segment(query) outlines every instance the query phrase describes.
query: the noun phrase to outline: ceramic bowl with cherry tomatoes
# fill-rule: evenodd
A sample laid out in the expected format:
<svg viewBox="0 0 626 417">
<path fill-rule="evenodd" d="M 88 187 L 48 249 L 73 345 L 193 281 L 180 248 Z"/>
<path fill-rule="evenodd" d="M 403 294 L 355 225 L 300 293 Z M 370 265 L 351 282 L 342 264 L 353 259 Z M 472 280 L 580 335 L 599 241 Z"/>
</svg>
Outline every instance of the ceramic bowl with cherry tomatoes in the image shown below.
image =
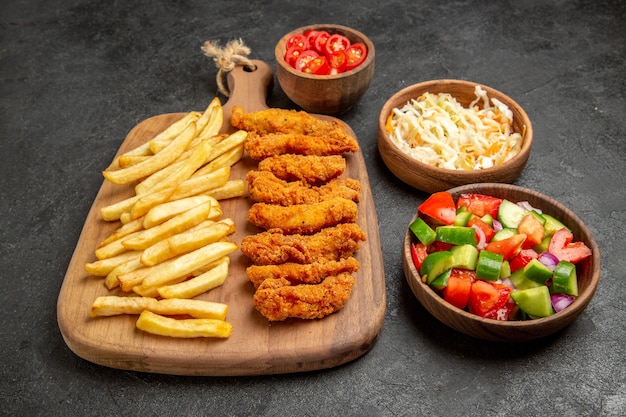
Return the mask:
<svg viewBox="0 0 626 417">
<path fill-rule="evenodd" d="M 433 194 L 420 205 L 405 234 L 402 254 L 405 277 L 413 293 L 424 308 L 444 325 L 475 338 L 503 342 L 519 342 L 541 338 L 559 331 L 572 323 L 589 304 L 595 293 L 600 279 L 601 261 L 598 246 L 590 230 L 572 211 L 554 199 L 533 190 L 514 185 L 497 183 L 476 183 L 457 187 Z M 457 246 L 452 243 L 449 233 L 465 231 L 469 228 L 474 242 Z M 544 219 L 541 243 L 532 240 L 535 228 L 528 228 L 523 219 Z M 481 222 L 488 223 L 487 216 L 494 220 L 487 229 L 496 233 L 488 238 Z M 465 249 L 475 248 L 476 258 L 465 256 Z M 423 227 L 422 223 L 435 227 L 432 235 L 423 243 L 430 231 Z M 465 227 L 461 226 L 463 218 L 469 220 Z M 570 267 L 563 276 L 561 267 Z M 519 213 L 526 213 L 520 218 L 516 217 Z M 518 223 L 516 228 L 508 222 Z"/>
<path fill-rule="evenodd" d="M 275 55 L 277 63 L 277 77 L 284 92 L 292 101 L 307 112 L 332 115 L 344 113 L 354 106 L 366 92 L 373 76 L 374 70 L 375 47 L 369 38 L 357 30 L 340 25 L 318 24 L 299 28 L 283 36 L 275 48 Z"/>
</svg>

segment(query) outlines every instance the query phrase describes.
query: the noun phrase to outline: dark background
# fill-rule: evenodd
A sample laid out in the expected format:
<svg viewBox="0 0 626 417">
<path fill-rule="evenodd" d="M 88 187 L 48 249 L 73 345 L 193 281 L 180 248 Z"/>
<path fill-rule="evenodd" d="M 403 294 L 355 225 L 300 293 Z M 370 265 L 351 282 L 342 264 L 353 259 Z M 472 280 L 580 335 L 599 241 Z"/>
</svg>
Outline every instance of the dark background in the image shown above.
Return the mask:
<svg viewBox="0 0 626 417">
<path fill-rule="evenodd" d="M 0 369 L 0 414 L 37 416 L 182 415 L 511 416 L 616 416 L 626 414 L 626 280 L 626 190 L 626 83 L 626 3 L 622 1 L 362 1 L 164 1 L 4 1 L 0 7 L 0 327 L 2 354 Z M 157 114 L 203 109 L 217 93 L 215 64 L 199 50 L 205 40 L 227 41 L 240 37 L 252 50 L 251 58 L 264 60 L 274 67 L 274 45 L 284 33 L 311 23 L 336 23 L 354 27 L 367 34 L 376 45 L 376 71 L 371 87 L 357 106 L 342 117 L 358 135 L 365 158 L 378 214 L 386 274 L 387 304 L 384 326 L 374 347 L 359 359 L 337 368 L 302 374 L 229 378 L 166 376 L 108 369 L 82 360 L 66 347 L 56 323 L 56 299 L 88 210 L 102 182 L 101 170 L 107 166 L 129 130 L 141 120 Z M 509 94 L 525 108 L 533 122 L 535 141 L 529 163 L 515 184 L 535 189 L 564 203 L 585 221 L 598 241 L 602 257 L 602 278 L 594 300 L 574 324 L 557 334 L 535 342 L 505 345 L 475 340 L 442 326 L 417 303 L 406 283 L 401 268 L 401 235 L 425 194 L 397 182 L 381 161 L 375 141 L 379 110 L 393 93 L 416 82 L 440 78 L 461 78 L 485 84 Z M 295 108 L 276 83 L 269 106 Z"/>
</svg>

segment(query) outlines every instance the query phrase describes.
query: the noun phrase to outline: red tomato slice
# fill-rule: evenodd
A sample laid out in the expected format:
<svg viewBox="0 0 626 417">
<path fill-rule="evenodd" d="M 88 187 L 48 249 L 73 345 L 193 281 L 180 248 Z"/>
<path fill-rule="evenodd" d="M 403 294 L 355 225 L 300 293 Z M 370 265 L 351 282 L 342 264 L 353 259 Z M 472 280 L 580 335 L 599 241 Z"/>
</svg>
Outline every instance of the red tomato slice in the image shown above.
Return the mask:
<svg viewBox="0 0 626 417">
<path fill-rule="evenodd" d="M 509 261 L 511 272 L 514 272 L 524 267 L 533 259 L 538 258 L 538 253 L 534 249 L 528 248 L 530 249 L 523 249 Z"/>
<path fill-rule="evenodd" d="M 326 75 L 330 73 L 331 69 L 325 56 L 321 55 L 314 58 L 307 63 L 304 67 L 302 71 L 306 73 L 318 75 Z"/>
<path fill-rule="evenodd" d="M 360 65 L 364 61 L 367 56 L 367 47 L 362 43 L 354 43 L 345 51 L 347 59 L 346 62 L 346 71 L 350 70 Z"/>
<path fill-rule="evenodd" d="M 340 50 L 341 51 L 336 51 L 331 54 L 327 55 L 328 57 L 328 61 L 330 68 L 330 74 L 336 74 L 345 71 L 346 65 L 346 56 L 345 52 Z"/>
<path fill-rule="evenodd" d="M 448 192 L 442 191 L 444 192 L 437 192 L 432 195 L 418 207 L 418 211 L 441 223 L 449 225 L 453 224 L 456 214 L 456 210 L 452 195 Z"/>
<path fill-rule="evenodd" d="M 350 40 L 346 37 L 340 34 L 332 34 L 326 42 L 325 47 L 326 54 L 329 55 L 337 51 L 343 51 L 347 50 L 350 45 Z"/>
<path fill-rule="evenodd" d="M 297 59 L 295 63 L 295 69 L 299 71 L 303 71 L 304 67 L 313 59 L 318 57 L 319 55 L 318 53 L 312 50 L 306 50 L 301 52 Z"/>
<path fill-rule="evenodd" d="M 314 43 L 319 33 L 319 31 L 310 29 L 312 30 L 307 30 L 304 34 L 305 38 L 306 37 L 308 44 L 310 48 L 314 47 Z"/>
<path fill-rule="evenodd" d="M 295 65 L 296 61 L 303 50 L 299 47 L 295 45 L 288 49 L 284 57 L 284 58 L 288 65 L 289 65 L 295 68 Z"/>
<path fill-rule="evenodd" d="M 465 309 L 468 303 L 470 295 L 472 283 L 476 280 L 474 271 L 464 270 L 456 268 L 453 268 L 449 277 L 447 285 L 443 290 L 442 297 L 449 303 L 460 309 Z"/>
<path fill-rule="evenodd" d="M 526 239 L 526 235 L 522 234 L 516 234 L 508 238 L 498 241 L 490 242 L 486 245 L 485 249 L 489 251 L 503 255 L 504 260 L 509 260 L 521 252 L 522 246 Z"/>
<path fill-rule="evenodd" d="M 319 31 L 316 38 L 315 39 L 313 47 L 317 52 L 321 54 L 325 54 L 326 52 L 326 45 L 328 38 L 329 40 L 330 34 L 326 31 L 323 30 Z"/>
<path fill-rule="evenodd" d="M 309 47 L 307 39 L 303 34 L 295 34 L 288 39 L 286 43 L 286 50 L 288 50 L 293 46 L 297 46 L 304 50 L 308 49 Z"/>
<path fill-rule="evenodd" d="M 539 244 L 543 240 L 545 231 L 543 225 L 536 217 L 531 214 L 528 214 L 523 217 L 518 226 L 518 233 L 522 233 L 527 235 L 527 238 L 523 245 L 523 248 L 527 249 Z"/>
<path fill-rule="evenodd" d="M 510 288 L 504 285 L 496 283 L 488 282 L 481 280 L 476 280 L 471 287 L 468 303 L 468 307 L 470 312 L 481 317 L 500 320 L 507 320 L 510 313 L 510 308 L 507 304 L 511 290 Z"/>
<path fill-rule="evenodd" d="M 573 235 L 567 228 L 562 228 L 555 232 L 550 241 L 548 250 L 560 260 L 565 260 L 575 264 L 576 263 L 592 255 L 591 250 L 581 241 L 571 243 L 573 239 Z"/>
<path fill-rule="evenodd" d="M 466 226 L 480 228 L 484 234 L 486 242 L 489 242 L 496 233 L 494 229 L 486 223 L 480 218 L 473 215 L 468 222 Z M 478 241 L 480 241 L 480 237 L 477 231 L 476 236 Z"/>
<path fill-rule="evenodd" d="M 479 217 L 483 217 L 484 215 L 489 214 L 495 219 L 497 216 L 499 207 L 502 199 L 486 195 L 466 193 L 468 194 L 461 194 L 457 200 L 456 208 L 464 206 L 468 208 L 470 212 Z"/>
<path fill-rule="evenodd" d="M 419 271 L 424 260 L 428 254 L 427 249 L 425 245 L 421 243 L 411 243 L 411 256 L 414 264 L 417 270 Z"/>
</svg>

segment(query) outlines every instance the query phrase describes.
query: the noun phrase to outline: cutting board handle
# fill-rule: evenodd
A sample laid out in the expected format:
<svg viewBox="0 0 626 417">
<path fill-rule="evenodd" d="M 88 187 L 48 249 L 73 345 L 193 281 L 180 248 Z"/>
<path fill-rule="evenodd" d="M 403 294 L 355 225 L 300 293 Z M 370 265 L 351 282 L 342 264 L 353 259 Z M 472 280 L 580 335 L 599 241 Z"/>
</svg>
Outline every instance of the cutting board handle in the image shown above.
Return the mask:
<svg viewBox="0 0 626 417">
<path fill-rule="evenodd" d="M 247 112 L 263 110 L 268 108 L 267 101 L 268 94 L 273 84 L 273 69 L 266 63 L 259 60 L 251 60 L 256 66 L 256 70 L 251 70 L 247 69 L 243 66 L 239 65 L 227 74 L 227 83 L 230 93 L 228 101 L 223 105 L 224 119 L 224 127 L 230 127 L 230 118 L 233 105 L 235 104 L 241 107 Z"/>
</svg>

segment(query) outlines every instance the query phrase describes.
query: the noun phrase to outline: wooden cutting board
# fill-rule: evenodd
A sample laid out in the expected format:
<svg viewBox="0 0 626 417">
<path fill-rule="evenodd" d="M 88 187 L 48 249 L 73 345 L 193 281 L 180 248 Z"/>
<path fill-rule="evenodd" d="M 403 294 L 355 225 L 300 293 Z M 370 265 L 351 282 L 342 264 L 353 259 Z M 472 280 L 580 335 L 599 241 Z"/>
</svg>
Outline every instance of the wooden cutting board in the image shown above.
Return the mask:
<svg viewBox="0 0 626 417">
<path fill-rule="evenodd" d="M 347 170 L 344 176 L 360 180 L 362 187 L 358 224 L 366 231 L 368 239 L 355 256 L 361 263 L 351 297 L 341 311 L 319 320 L 292 320 L 270 323 L 254 309 L 252 300 L 254 289 L 244 273 L 249 261 L 239 250 L 232 254 L 229 275 L 224 285 L 196 298 L 225 303 L 229 306 L 227 319 L 233 326 L 233 333 L 229 339 L 178 339 L 147 334 L 135 328 L 137 316 L 89 317 L 90 308 L 96 297 L 103 295 L 118 295 L 117 290 L 111 292 L 103 285 L 103 279 L 91 276 L 84 271 L 84 264 L 95 260 L 94 252 L 98 243 L 119 227 L 119 223 L 104 222 L 99 215 L 102 207 L 132 195 L 132 187 L 103 183 L 88 215 L 62 285 L 57 304 L 58 323 L 64 339 L 71 350 L 84 359 L 105 366 L 119 369 L 168 374 L 222 376 L 276 374 L 316 370 L 333 367 L 358 358 L 372 347 L 382 327 L 385 311 L 385 281 L 377 218 L 363 156 L 359 153 L 347 155 Z M 229 123 L 232 106 L 236 103 L 249 112 L 266 108 L 267 91 L 273 80 L 273 71 L 263 61 L 255 61 L 258 70 L 249 73 L 240 67 L 228 74 L 231 98 L 224 106 L 225 131 L 232 130 Z M 129 132 L 118 152 L 125 152 L 148 140 L 184 114 L 178 113 L 155 116 L 140 123 Z M 260 231 L 246 220 L 251 203 L 245 196 L 220 202 L 225 216 L 234 219 L 238 231 L 229 239 L 238 244 L 244 236 Z M 256 167 L 256 163 L 247 157 L 234 166 L 231 178 L 243 179 L 248 171 Z"/>
</svg>

